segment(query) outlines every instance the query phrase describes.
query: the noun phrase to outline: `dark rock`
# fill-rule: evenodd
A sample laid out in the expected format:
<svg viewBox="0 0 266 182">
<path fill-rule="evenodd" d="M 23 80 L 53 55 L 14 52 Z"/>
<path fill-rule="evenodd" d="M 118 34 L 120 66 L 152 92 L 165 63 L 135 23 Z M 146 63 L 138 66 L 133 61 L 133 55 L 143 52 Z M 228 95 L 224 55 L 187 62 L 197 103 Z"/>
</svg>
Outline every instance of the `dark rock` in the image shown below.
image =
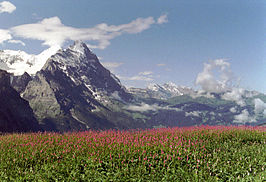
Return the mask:
<svg viewBox="0 0 266 182">
<path fill-rule="evenodd" d="M 37 131 L 41 130 L 36 119 L 35 118 L 32 110 L 30 107 L 28 102 L 20 97 L 19 93 L 14 89 L 10 86 L 10 75 L 6 71 L 0 70 L 0 132 L 24 132 Z"/>
<path fill-rule="evenodd" d="M 26 71 L 23 75 L 19 76 L 13 76 L 11 80 L 12 80 L 11 83 L 11 85 L 17 92 L 22 93 L 25 89 L 27 85 L 29 82 L 30 81 L 33 79 L 31 77 Z"/>
</svg>

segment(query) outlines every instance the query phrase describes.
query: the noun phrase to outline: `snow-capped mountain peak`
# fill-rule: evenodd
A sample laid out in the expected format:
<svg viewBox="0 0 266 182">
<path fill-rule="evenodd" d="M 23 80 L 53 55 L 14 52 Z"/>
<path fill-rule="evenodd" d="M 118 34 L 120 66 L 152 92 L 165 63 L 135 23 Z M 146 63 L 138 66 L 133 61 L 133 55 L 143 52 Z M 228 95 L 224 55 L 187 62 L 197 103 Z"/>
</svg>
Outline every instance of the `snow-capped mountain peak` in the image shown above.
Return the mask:
<svg viewBox="0 0 266 182">
<path fill-rule="evenodd" d="M 61 49 L 55 54 L 49 58 L 45 64 L 42 69 L 43 71 L 53 73 L 57 70 L 57 73 L 63 73 L 73 81 L 77 85 L 82 85 L 88 88 L 93 94 L 98 96 L 101 95 L 111 95 L 113 92 L 118 91 L 119 95 L 124 98 L 128 97 L 128 95 L 125 91 L 124 87 L 120 83 L 119 79 L 108 70 L 102 66 L 96 55 L 88 48 L 86 44 L 80 41 L 76 41 L 74 44 L 65 49 Z"/>
<path fill-rule="evenodd" d="M 177 95 L 182 95 L 185 93 L 182 93 L 181 88 L 182 87 L 178 86 L 175 84 L 171 82 L 167 82 L 169 83 L 166 83 L 161 87 L 165 88 L 163 89 L 172 93 L 175 93 Z"/>
<path fill-rule="evenodd" d="M 30 54 L 27 53 L 23 51 L 6 50 L 0 51 L 0 68 L 14 74 L 15 75 L 21 75 L 25 72 L 27 72 L 30 74 L 34 74 L 42 68 L 46 61 L 49 57 L 57 52 L 60 48 L 61 47 L 54 46 L 56 47 L 51 47 L 45 50 L 38 55 Z"/>
<path fill-rule="evenodd" d="M 152 83 L 148 85 L 147 88 L 148 89 L 152 91 L 158 91 L 162 89 L 164 89 L 158 84 Z"/>
<path fill-rule="evenodd" d="M 87 47 L 85 43 L 79 40 L 77 41 L 75 41 L 73 45 L 68 48 L 74 52 L 77 52 L 81 54 L 85 54 L 87 52 L 85 51 L 90 51 Z"/>
<path fill-rule="evenodd" d="M 169 82 L 162 85 L 153 83 L 148 85 L 146 89 L 130 88 L 128 89 L 130 93 L 132 93 L 139 96 L 140 97 L 149 98 L 168 99 L 172 97 L 184 95 L 189 94 L 187 95 L 191 95 L 195 94 L 195 91 L 191 88 L 183 86 L 179 86 L 171 82 Z"/>
<path fill-rule="evenodd" d="M 5 50 L 4 50 L 0 52 L 0 67 L 5 70 L 16 75 L 22 75 L 25 71 L 26 70 L 31 70 L 33 66 L 36 61 L 36 57 L 33 55 L 28 54 L 23 51 Z"/>
<path fill-rule="evenodd" d="M 60 63 L 61 66 L 60 67 L 64 70 L 68 67 L 79 67 L 88 66 L 89 63 L 89 66 L 94 68 L 95 67 L 93 63 L 99 62 L 97 56 L 90 51 L 86 44 L 81 41 L 75 41 L 73 45 L 70 46 L 66 49 L 62 50 L 62 49 L 57 52 L 56 54 L 51 57 L 52 60 L 57 62 Z"/>
</svg>

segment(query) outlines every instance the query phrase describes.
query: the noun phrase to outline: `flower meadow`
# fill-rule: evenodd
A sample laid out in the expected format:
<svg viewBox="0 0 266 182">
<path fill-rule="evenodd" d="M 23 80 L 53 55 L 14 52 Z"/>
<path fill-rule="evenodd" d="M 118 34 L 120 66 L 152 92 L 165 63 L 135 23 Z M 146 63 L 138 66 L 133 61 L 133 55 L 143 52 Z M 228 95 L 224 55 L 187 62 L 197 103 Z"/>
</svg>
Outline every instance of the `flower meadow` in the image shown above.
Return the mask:
<svg viewBox="0 0 266 182">
<path fill-rule="evenodd" d="M 140 130 L 128 130 L 122 131 L 118 130 L 71 132 L 61 134 L 49 132 L 39 133 L 13 134 L 0 135 L 0 181 L 264 181 L 266 178 L 265 168 L 266 160 L 266 139 L 265 135 L 266 127 L 204 126 L 200 127 L 174 128 L 167 128 Z"/>
</svg>

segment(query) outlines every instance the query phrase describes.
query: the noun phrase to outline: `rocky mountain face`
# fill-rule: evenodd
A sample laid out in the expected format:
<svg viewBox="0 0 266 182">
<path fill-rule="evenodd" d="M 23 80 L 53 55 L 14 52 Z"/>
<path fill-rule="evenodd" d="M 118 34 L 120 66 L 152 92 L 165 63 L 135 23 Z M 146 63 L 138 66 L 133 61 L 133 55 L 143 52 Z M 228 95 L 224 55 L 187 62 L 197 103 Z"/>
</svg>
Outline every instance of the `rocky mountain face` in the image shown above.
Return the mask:
<svg viewBox="0 0 266 182">
<path fill-rule="evenodd" d="M 25 89 L 28 84 L 32 79 L 32 78 L 26 71 L 23 75 L 17 76 L 13 76 L 12 74 L 11 79 L 11 85 L 17 92 L 22 93 Z"/>
<path fill-rule="evenodd" d="M 113 98 L 121 103 L 130 101 L 132 97 L 121 84 L 119 80 L 108 70 L 101 65 L 96 55 L 92 53 L 84 43 L 80 42 L 75 42 L 75 44 L 64 50 L 60 50 L 48 60 L 41 70 L 37 72 L 35 76 L 30 80 L 27 75 L 23 75 L 14 79 L 13 86 L 21 93 L 22 97 L 28 100 L 37 118 L 45 130 L 58 130 L 62 131 L 73 130 L 82 130 L 92 128 L 104 129 L 105 128 L 113 128 L 117 126 L 116 122 L 119 122 L 120 118 L 124 118 L 130 121 L 131 118 L 123 117 L 106 106 L 106 103 L 111 104 Z M 116 114 L 120 117 L 114 121 Z"/>
<path fill-rule="evenodd" d="M 18 132 L 37 131 L 41 130 L 40 126 L 39 126 L 37 121 L 34 116 L 34 114 L 28 102 L 20 97 L 19 93 L 13 88 L 11 87 L 10 82 L 11 82 L 10 78 L 10 74 L 3 70 L 0 70 L 0 132 Z"/>
</svg>

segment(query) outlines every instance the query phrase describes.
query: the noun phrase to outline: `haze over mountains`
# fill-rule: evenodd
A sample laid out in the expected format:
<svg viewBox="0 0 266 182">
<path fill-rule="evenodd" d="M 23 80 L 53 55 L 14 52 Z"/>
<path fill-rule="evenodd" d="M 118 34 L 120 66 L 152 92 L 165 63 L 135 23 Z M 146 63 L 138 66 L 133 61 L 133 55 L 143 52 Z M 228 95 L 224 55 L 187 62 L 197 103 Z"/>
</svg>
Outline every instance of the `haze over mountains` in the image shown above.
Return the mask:
<svg viewBox="0 0 266 182">
<path fill-rule="evenodd" d="M 250 91 L 235 87 L 230 83 L 231 77 L 230 65 L 225 60 L 215 60 L 205 64 L 204 69 L 197 77 L 196 82 L 203 90 L 196 90 L 183 86 L 178 86 L 170 82 L 162 85 L 152 84 L 145 88 L 124 88 L 119 79 L 102 65 L 96 55 L 90 51 L 86 44 L 81 41 L 77 41 L 66 49 L 52 49 L 37 56 L 25 54 L 25 52 L 5 50 L 0 52 L 0 69 L 9 71 L 9 76 L 5 71 L 1 71 L 0 84 L 5 86 L 1 88 L 1 111 L 0 124 L 8 127 L 1 127 L 1 131 L 35 131 L 40 129 L 58 131 L 117 128 L 119 129 L 163 127 L 172 126 L 186 126 L 207 124 L 212 125 L 221 125 L 242 124 L 257 125 L 266 121 L 266 95 L 255 91 Z M 221 69 L 221 80 L 216 80 L 211 71 L 215 68 Z M 8 118 L 13 118 L 8 120 L 9 126 L 5 124 Z M 21 108 L 13 108 L 14 105 Z M 52 53 L 52 57 L 47 57 Z M 28 113 L 26 118 L 25 113 Z"/>
</svg>

